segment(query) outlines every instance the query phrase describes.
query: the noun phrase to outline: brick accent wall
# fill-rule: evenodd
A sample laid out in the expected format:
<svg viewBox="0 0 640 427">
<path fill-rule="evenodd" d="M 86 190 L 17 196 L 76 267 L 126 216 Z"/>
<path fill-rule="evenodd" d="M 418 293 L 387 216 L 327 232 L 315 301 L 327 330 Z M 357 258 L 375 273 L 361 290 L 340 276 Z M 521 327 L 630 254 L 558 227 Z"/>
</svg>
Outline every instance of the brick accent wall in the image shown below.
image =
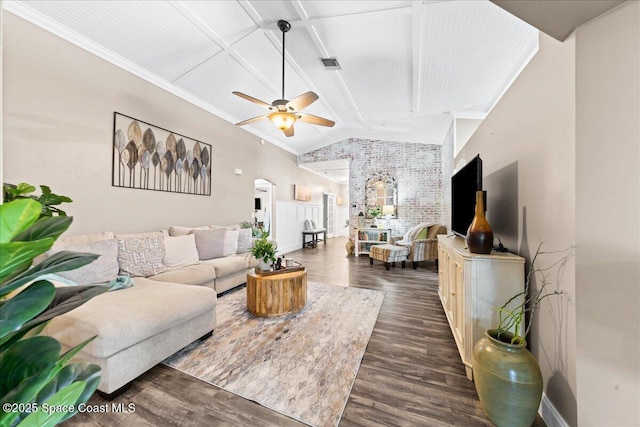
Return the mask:
<svg viewBox="0 0 640 427">
<path fill-rule="evenodd" d="M 352 138 L 298 156 L 298 164 L 343 159 L 350 159 L 349 187 L 350 238 L 358 222 L 358 214 L 365 211 L 365 184 L 367 179 L 375 175 L 386 173 L 396 179 L 398 189 L 398 219 L 391 219 L 392 235 L 402 235 L 411 227 L 421 222 L 443 223 L 442 212 L 442 164 L 441 157 L 442 149 L 441 145 L 406 143 Z M 367 220 L 367 225 L 371 224 L 371 220 Z"/>
</svg>

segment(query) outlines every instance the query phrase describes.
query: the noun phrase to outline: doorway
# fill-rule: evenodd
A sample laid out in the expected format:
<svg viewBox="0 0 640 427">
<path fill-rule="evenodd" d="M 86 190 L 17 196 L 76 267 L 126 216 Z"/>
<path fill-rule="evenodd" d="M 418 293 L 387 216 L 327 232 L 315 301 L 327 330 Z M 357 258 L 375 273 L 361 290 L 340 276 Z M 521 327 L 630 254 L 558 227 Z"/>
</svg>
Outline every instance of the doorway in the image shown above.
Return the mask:
<svg viewBox="0 0 640 427">
<path fill-rule="evenodd" d="M 335 236 L 335 229 L 336 207 L 336 196 L 332 194 L 325 193 L 323 196 L 324 212 L 324 227 L 327 231 L 326 238 L 331 238 Z"/>
<path fill-rule="evenodd" d="M 269 232 L 273 237 L 273 185 L 270 181 L 263 179 L 255 179 L 254 184 L 254 225 L 258 227 L 262 227 L 263 230 Z"/>
</svg>

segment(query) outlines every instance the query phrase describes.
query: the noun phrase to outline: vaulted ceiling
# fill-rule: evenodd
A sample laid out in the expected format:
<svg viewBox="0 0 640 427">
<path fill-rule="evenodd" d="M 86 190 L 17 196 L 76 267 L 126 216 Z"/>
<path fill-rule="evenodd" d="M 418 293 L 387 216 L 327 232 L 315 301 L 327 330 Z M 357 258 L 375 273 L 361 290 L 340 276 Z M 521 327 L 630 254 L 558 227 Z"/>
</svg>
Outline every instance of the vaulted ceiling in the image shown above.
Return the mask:
<svg viewBox="0 0 640 427">
<path fill-rule="evenodd" d="M 483 118 L 538 49 L 538 31 L 489 1 L 302 1 L 31 1 L 4 0 L 4 8 L 172 92 L 233 123 L 265 113 L 264 108 L 232 95 L 232 90 L 240 91 L 270 103 L 281 96 L 281 33 L 275 23 L 281 19 L 288 20 L 293 28 L 286 35 L 286 98 L 290 99 L 311 89 L 321 97 L 304 111 L 334 120 L 337 124 L 332 128 L 295 123 L 295 136 L 288 138 L 268 120 L 244 126 L 249 132 L 297 154 L 352 137 L 441 144 L 451 124 L 452 117 Z M 337 58 L 341 69 L 327 70 L 319 59 L 326 57 Z"/>
</svg>

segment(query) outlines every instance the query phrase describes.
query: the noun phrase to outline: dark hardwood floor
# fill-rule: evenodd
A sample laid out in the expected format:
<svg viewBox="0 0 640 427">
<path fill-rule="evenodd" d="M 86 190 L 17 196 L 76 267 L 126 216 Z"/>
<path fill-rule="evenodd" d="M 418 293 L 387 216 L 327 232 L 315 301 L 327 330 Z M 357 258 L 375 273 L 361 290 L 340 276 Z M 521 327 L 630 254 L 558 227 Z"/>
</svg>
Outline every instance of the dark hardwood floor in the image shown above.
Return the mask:
<svg viewBox="0 0 640 427">
<path fill-rule="evenodd" d="M 353 287 L 372 289 L 385 292 L 385 299 L 339 426 L 492 426 L 481 409 L 473 383 L 468 380 L 437 294 L 437 269 L 433 262 L 421 263 L 418 269 L 393 267 L 388 272 L 381 262 L 370 266 L 368 257 L 346 257 L 345 238 L 333 238 L 315 248 L 304 249 L 287 254 L 307 266 L 308 280 L 332 284 L 347 283 Z M 303 424 L 163 365 L 158 365 L 134 381 L 132 387 L 112 402 L 136 405 L 133 413 L 80 413 L 65 424 L 72 426 L 299 426 Z M 93 405 L 106 404 L 105 400 L 94 394 L 89 403 Z M 535 426 L 545 425 L 539 417 Z"/>
</svg>

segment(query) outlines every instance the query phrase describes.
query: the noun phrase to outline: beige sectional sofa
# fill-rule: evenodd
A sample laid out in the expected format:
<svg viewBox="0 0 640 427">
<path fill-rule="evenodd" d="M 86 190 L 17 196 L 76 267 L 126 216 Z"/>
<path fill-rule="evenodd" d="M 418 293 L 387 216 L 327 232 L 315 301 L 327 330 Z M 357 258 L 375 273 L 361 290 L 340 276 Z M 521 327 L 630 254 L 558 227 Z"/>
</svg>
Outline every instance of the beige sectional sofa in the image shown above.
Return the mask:
<svg viewBox="0 0 640 427">
<path fill-rule="evenodd" d="M 217 295 L 246 282 L 247 271 L 256 265 L 256 260 L 248 255 L 252 241 L 250 230 L 240 231 L 238 227 L 203 226 L 199 227 L 172 227 L 167 230 L 149 233 L 115 235 L 110 232 L 59 238 L 49 254 L 62 250 L 97 253 L 101 256 L 89 266 L 60 275 L 63 282 L 70 281 L 81 285 L 98 283 L 107 284 L 119 275 L 132 276 L 133 286 L 101 294 L 75 310 L 53 319 L 43 332 L 58 339 L 65 350 L 91 337 L 96 336 L 74 359 L 99 364 L 103 370 L 98 390 L 110 398 L 124 391 L 131 381 L 169 356 L 195 340 L 208 336 L 216 326 Z"/>
</svg>

